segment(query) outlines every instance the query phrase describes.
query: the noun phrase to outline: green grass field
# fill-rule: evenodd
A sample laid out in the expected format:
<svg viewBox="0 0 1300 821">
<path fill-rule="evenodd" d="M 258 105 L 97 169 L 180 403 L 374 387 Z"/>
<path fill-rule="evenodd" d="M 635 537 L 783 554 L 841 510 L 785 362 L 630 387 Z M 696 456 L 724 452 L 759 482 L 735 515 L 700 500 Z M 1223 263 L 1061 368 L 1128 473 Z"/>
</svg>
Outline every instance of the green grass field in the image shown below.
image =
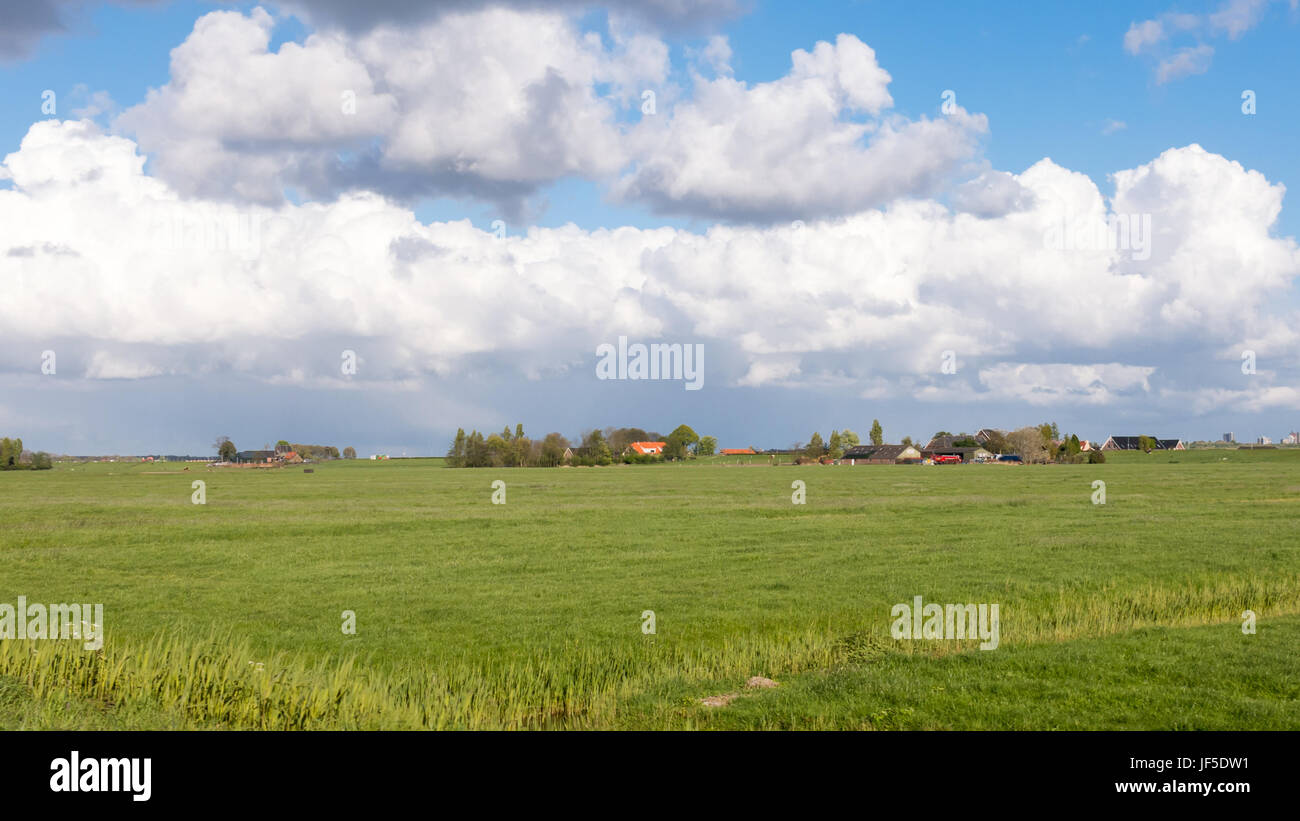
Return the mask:
<svg viewBox="0 0 1300 821">
<path fill-rule="evenodd" d="M 698 464 L 599 468 L 449 470 L 435 460 L 336 462 L 302 469 L 248 470 L 145 464 L 58 465 L 53 471 L 0 473 L 0 602 L 103 602 L 108 642 L 98 654 L 74 642 L 0 641 L 0 728 L 1134 728 L 1299 729 L 1300 719 L 1300 450 L 1117 454 L 1102 466 L 769 466 L 716 458 Z M 1000 604 L 1000 647 L 982 652 L 973 641 L 896 641 L 890 637 L 890 608 L 919 594 L 928 602 Z M 776 689 L 745 690 L 754 674 L 779 681 Z M 190 503 L 194 479 L 206 481 L 206 505 Z M 1258 633 L 1243 635 L 1241 612 L 1257 613 Z M 496 479 L 507 482 L 507 504 L 490 503 Z M 807 504 L 791 504 L 793 481 L 806 482 Z M 356 612 L 356 635 L 341 632 L 344 610 Z M 1095 479 L 1106 482 L 1107 504 L 1092 504 Z M 655 612 L 656 634 L 642 633 L 644 610 Z M 702 698 L 738 694 L 727 706 L 705 706 Z"/>
</svg>

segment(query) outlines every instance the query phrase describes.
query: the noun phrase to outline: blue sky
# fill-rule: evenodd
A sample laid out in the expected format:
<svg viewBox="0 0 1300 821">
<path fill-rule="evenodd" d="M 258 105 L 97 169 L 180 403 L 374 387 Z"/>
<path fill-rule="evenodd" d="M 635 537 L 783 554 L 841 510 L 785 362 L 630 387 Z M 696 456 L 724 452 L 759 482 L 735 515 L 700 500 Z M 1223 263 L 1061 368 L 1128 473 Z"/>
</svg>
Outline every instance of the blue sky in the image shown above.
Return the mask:
<svg viewBox="0 0 1300 821">
<path fill-rule="evenodd" d="M 1043 4 L 996 15 L 977 5 L 955 2 L 925 4 L 868 2 L 756 3 L 747 13 L 718 27 L 731 40 L 737 76 L 753 83 L 774 80 L 789 70 L 789 53 L 844 31 L 856 34 L 871 46 L 893 78 L 891 89 L 899 111 L 910 116 L 937 113 L 942 90 L 954 89 L 962 106 L 988 114 L 993 128 L 987 140 L 987 157 L 995 168 L 1018 172 L 1046 156 L 1103 184 L 1113 170 L 1134 167 L 1170 147 L 1196 142 L 1279 181 L 1300 180 L 1300 155 L 1292 149 L 1300 128 L 1300 98 L 1291 79 L 1300 75 L 1300 35 L 1296 12 L 1281 2 L 1266 10 L 1263 22 L 1235 42 L 1218 37 L 1212 71 L 1177 82 L 1156 85 L 1149 61 L 1124 53 L 1123 34 L 1131 23 L 1173 10 L 1208 14 L 1220 3 Z M 226 8 L 252 9 L 257 3 L 167 2 L 142 6 L 93 5 L 84 15 L 69 15 L 70 32 L 41 38 L 32 57 L 0 66 L 0 145 L 12 151 L 39 114 L 45 88 L 67 96 L 78 86 L 107 91 L 122 108 L 141 102 L 148 90 L 168 81 L 170 49 L 184 40 L 201 14 Z M 604 202 L 599 184 L 568 179 L 546 193 L 546 207 L 536 224 L 561 225 L 571 220 L 584 227 L 624 225 L 690 225 L 689 221 Z M 487 227 L 495 217 L 490 206 L 462 200 L 422 202 L 419 215 L 425 220 L 469 217 Z M 286 16 L 276 29 L 272 45 L 304 39 L 311 30 L 295 17 Z M 690 30 L 670 38 L 675 52 L 699 47 L 704 37 Z M 1278 231 L 1292 236 L 1300 230 L 1300 209 L 1285 210 Z M 1249 118 L 1240 112 L 1242 90 L 1256 91 L 1259 113 Z M 1125 127 L 1104 137 L 1102 131 L 1111 120 Z"/>
<path fill-rule="evenodd" d="M 0 277 L 30 297 L 42 282 L 89 283 L 121 301 L 99 303 L 70 285 L 51 315 L 74 319 L 56 331 L 0 314 L 0 386 L 34 393 L 0 403 L 4 428 L 47 450 L 73 452 L 204 452 L 218 433 L 257 444 L 282 437 L 396 452 L 436 453 L 457 426 L 493 429 L 521 420 L 531 434 L 627 424 L 666 431 L 683 421 L 732 445 L 785 446 L 836 427 L 865 431 L 879 417 L 889 438 L 1054 420 L 1087 438 L 1142 431 L 1187 438 L 1279 436 L 1300 426 L 1294 375 L 1298 210 L 1287 193 L 1298 183 L 1300 14 L 1288 0 L 993 8 L 965 3 L 707 3 L 687 20 L 629 14 L 622 4 L 436 11 L 408 20 L 384 2 L 344 20 L 329 2 L 271 3 L 269 59 L 302 45 L 303 65 L 259 59 L 257 3 L 63 3 L 49 0 L 64 28 L 0 43 L 0 158 L 30 135 L 114 169 L 122 139 L 147 159 L 144 173 L 189 207 L 283 215 L 303 240 L 282 260 L 263 255 L 203 303 L 273 301 L 281 313 L 244 322 L 161 294 L 149 266 L 178 263 L 147 256 L 110 260 L 76 238 L 121 235 L 130 226 L 11 221 L 0 243 Z M 1113 174 L 1133 169 L 1119 202 L 1144 203 L 1166 248 L 1149 261 L 1116 257 L 1008 274 L 1025 260 L 1023 215 L 1053 205 L 1070 213 L 1090 207 L 1085 176 L 1105 200 L 1117 193 Z M 708 387 L 594 380 L 592 349 L 619 336 L 707 345 Z M 12 213 L 91 214 L 107 193 L 38 166 L 50 159 L 34 152 L 0 176 Z M 375 83 L 358 119 L 337 125 L 322 112 L 338 94 L 319 67 L 344 64 L 339 76 Z M 513 57 L 536 26 L 557 26 L 534 65 Z M 539 99 L 546 76 L 557 77 L 551 111 L 526 122 L 508 118 Z M 230 260 L 192 260 L 200 290 L 230 274 Z M 366 367 L 341 382 L 330 364 L 342 348 L 360 350 Z M 926 365 L 950 348 L 960 358 L 960 390 Z M 32 352 L 61 351 L 60 385 L 41 380 Z M 358 193 L 383 197 L 368 218 L 337 227 Z M 92 131 L 33 131 L 39 121 L 72 124 L 93 100 Z M 1091 294 L 1087 314 L 1044 305 L 1043 293 L 1074 299 Z M 509 263 L 494 257 L 492 221 L 506 219 Z M 622 245 L 598 229 L 666 229 Z M 640 110 L 639 89 L 654 85 L 661 109 L 649 120 Z M 792 52 L 813 53 L 824 42 L 807 76 L 792 72 Z M 965 192 L 997 184 L 997 203 L 973 206 Z M 193 56 L 183 83 L 171 51 L 187 41 Z M 736 127 L 747 136 L 710 154 L 709 140 Z M 786 258 L 772 248 L 803 236 L 816 244 Z M 437 70 L 422 79 L 399 76 L 431 54 Z M 1260 372 L 1242 374 L 1237 353 L 1254 345 Z M 337 265 L 330 287 L 300 266 Z M 131 177 L 112 196 L 139 203 L 138 180 Z M 230 77 L 229 99 L 193 91 Z M 233 43 L 252 43 L 246 63 L 226 62 Z M 311 239 L 302 227 L 313 205 L 325 214 Z M 1275 198 L 1283 204 L 1275 224 L 1255 209 Z M 476 51 L 437 62 L 482 31 Z M 58 114 L 41 114 L 44 90 L 57 93 Z M 959 117 L 941 110 L 943 91 L 954 91 Z M 343 250 L 335 261 L 312 256 L 332 241 Z M 1216 300 L 1213 283 L 1252 292 Z M 228 20 L 228 29 L 197 31 L 199 20 Z M 282 320 L 296 298 L 309 319 Z M 1242 113 L 1244 90 L 1254 91 L 1256 114 Z M 877 135 L 894 131 L 898 138 L 877 152 Z M 444 227 L 466 218 L 477 233 Z"/>
</svg>

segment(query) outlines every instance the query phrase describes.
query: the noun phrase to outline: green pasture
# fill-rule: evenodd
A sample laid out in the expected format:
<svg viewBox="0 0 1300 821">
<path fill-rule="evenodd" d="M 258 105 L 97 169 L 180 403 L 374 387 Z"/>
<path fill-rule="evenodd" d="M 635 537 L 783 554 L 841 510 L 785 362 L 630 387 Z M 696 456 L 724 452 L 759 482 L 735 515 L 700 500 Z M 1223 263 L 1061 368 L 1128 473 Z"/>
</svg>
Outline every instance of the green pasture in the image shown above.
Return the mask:
<svg viewBox="0 0 1300 821">
<path fill-rule="evenodd" d="M 1300 728 L 1300 450 L 1110 454 L 1106 464 L 1067 466 L 769 466 L 764 456 L 669 465 L 534 469 L 446 469 L 439 460 L 345 461 L 283 469 L 211 469 L 202 464 L 58 464 L 53 471 L 0 473 L 0 602 L 102 602 L 107 642 L 99 654 L 71 642 L 0 641 L 0 727 L 833 728 Z M 983 652 L 972 641 L 892 640 L 890 607 L 919 595 L 928 603 L 998 603 L 1001 645 Z M 745 690 L 745 680 L 758 674 L 780 682 L 775 689 Z M 341 632 L 343 610 L 356 613 L 356 635 Z M 1254 636 L 1241 632 L 1245 609 L 1258 617 Z M 205 481 L 206 505 L 192 504 L 195 480 Z M 727 706 L 706 707 L 701 698 L 734 694 Z M 505 482 L 506 504 L 491 503 L 496 480 Z M 804 483 L 807 504 L 792 504 L 795 481 Z M 1106 504 L 1093 504 L 1096 480 L 1105 482 Z M 655 634 L 642 632 L 646 610 L 654 612 Z"/>
</svg>

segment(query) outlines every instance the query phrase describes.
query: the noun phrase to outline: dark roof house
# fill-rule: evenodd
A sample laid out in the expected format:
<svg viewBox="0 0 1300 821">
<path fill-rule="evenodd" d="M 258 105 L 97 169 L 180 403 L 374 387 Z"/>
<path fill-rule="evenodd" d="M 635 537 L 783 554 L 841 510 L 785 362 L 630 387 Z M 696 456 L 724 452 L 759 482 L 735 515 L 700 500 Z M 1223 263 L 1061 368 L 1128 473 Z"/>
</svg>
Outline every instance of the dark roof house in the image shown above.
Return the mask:
<svg viewBox="0 0 1300 821">
<path fill-rule="evenodd" d="M 1111 436 L 1101 446 L 1100 450 L 1141 450 L 1140 440 L 1142 436 Z M 1181 439 L 1160 439 L 1153 436 L 1147 436 L 1153 441 L 1153 450 L 1186 450 Z"/>
<path fill-rule="evenodd" d="M 847 461 L 851 464 L 894 464 L 900 462 L 920 461 L 921 452 L 912 446 L 900 445 L 860 445 L 852 447 L 845 451 L 841 463 Z"/>
</svg>

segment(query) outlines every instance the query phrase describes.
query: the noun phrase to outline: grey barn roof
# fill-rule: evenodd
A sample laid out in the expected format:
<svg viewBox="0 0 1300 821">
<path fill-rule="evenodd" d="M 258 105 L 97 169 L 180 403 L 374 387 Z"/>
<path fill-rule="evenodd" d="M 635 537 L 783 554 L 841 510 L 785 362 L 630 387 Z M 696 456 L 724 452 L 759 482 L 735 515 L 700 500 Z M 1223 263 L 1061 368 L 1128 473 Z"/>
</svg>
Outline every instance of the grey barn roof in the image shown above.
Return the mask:
<svg viewBox="0 0 1300 821">
<path fill-rule="evenodd" d="M 860 445 L 849 448 L 844 453 L 842 459 L 898 459 L 909 446 L 900 444 L 894 445 Z"/>
</svg>

